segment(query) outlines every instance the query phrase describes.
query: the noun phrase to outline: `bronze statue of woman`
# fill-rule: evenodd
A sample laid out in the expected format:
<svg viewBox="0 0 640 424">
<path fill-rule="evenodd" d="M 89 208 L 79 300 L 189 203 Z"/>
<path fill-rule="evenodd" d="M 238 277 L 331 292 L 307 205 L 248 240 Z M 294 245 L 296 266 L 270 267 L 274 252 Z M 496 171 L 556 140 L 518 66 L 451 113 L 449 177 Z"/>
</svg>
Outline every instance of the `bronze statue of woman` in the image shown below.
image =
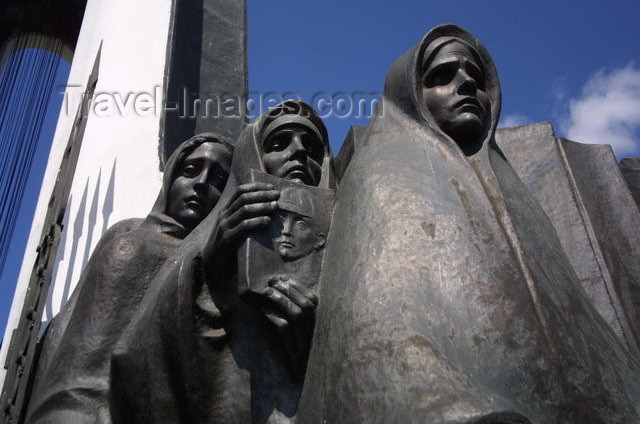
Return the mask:
<svg viewBox="0 0 640 424">
<path fill-rule="evenodd" d="M 158 273 L 139 311 L 115 349 L 112 362 L 111 412 L 116 423 L 270 423 L 293 422 L 303 382 L 297 362 L 306 360 L 318 297 L 305 281 L 273 280 L 273 284 L 248 299 L 239 296 L 236 258 L 240 247 L 249 235 L 268 226 L 278 209 L 279 192 L 274 185 L 263 182 L 250 182 L 251 171 L 261 171 L 300 187 L 308 186 L 329 188 L 332 184 L 331 157 L 326 130 L 321 120 L 311 107 L 301 102 L 286 102 L 263 116 L 243 131 L 236 143 L 229 182 L 217 206 L 185 242 L 175 260 Z"/>
<path fill-rule="evenodd" d="M 52 322 L 47 331 L 28 410 L 27 423 L 111 423 L 108 400 L 110 388 L 109 378 L 112 349 L 133 316 L 156 274 L 166 260 L 174 255 L 183 239 L 206 217 L 217 202 L 226 184 L 231 164 L 232 144 L 224 137 L 209 132 L 193 137 L 181 144 L 166 163 L 162 188 L 150 214 L 144 219 L 131 219 L 119 222 L 108 230 L 97 245 L 70 300 Z"/>
<path fill-rule="evenodd" d="M 513 170 L 493 139 L 500 111 L 501 95 L 496 69 L 486 49 L 470 33 L 450 24 L 432 29 L 420 43 L 395 62 L 387 76 L 381 107 L 367 128 L 366 139 L 354 154 L 338 187 L 331 231 L 327 240 L 315 331 L 298 417 L 304 423 L 420 422 L 425 423 L 616 423 L 640 421 L 639 365 L 588 301 L 546 215 Z"/>
</svg>

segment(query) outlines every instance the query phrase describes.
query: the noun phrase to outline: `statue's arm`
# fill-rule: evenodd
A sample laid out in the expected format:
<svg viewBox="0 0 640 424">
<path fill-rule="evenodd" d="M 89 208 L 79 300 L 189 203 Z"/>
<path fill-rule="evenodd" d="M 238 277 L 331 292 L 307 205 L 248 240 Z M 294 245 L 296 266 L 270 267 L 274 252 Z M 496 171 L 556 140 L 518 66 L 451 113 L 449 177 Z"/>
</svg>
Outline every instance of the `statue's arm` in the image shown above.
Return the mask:
<svg viewBox="0 0 640 424">
<path fill-rule="evenodd" d="M 201 271 L 201 277 L 204 284 L 197 284 L 193 287 L 197 309 L 196 319 L 201 335 L 212 335 L 215 339 L 221 334 L 222 324 L 222 315 L 234 308 L 237 301 L 236 269 L 237 250 L 247 235 L 269 225 L 271 215 L 277 207 L 276 201 L 279 195 L 272 185 L 263 183 L 250 183 L 239 186 L 221 212 L 206 238 L 199 257 L 195 257 L 195 262 Z"/>
<path fill-rule="evenodd" d="M 236 266 L 235 261 L 238 248 L 249 234 L 266 227 L 271 221 L 270 216 L 276 211 L 279 193 L 271 184 L 261 183 L 250 183 L 239 186 L 228 203 L 222 210 L 216 224 L 211 230 L 203 248 L 203 270 L 207 281 L 213 283 L 227 280 L 229 276 L 235 273 Z"/>
<path fill-rule="evenodd" d="M 262 294 L 263 298 L 260 307 L 267 319 L 274 325 L 281 337 L 287 357 L 288 362 L 292 372 L 295 376 L 302 378 L 304 374 L 313 334 L 316 308 L 318 303 L 318 298 L 314 291 L 307 286 L 289 277 L 278 276 L 271 279 Z"/>
</svg>

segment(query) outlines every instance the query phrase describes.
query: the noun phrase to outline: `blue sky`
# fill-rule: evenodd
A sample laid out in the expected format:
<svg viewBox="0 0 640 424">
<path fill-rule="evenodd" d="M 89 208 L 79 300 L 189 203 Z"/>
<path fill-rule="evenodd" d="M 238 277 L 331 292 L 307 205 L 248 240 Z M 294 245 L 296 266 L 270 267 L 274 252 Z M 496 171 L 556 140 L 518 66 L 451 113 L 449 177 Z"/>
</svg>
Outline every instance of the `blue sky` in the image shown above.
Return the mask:
<svg viewBox="0 0 640 424">
<path fill-rule="evenodd" d="M 417 42 L 426 31 L 438 24 L 455 23 L 475 34 L 487 47 L 492 54 L 501 78 L 503 93 L 503 120 L 517 124 L 551 120 L 558 136 L 584 136 L 583 127 L 587 124 L 594 126 L 596 117 L 604 122 L 589 131 L 592 142 L 625 145 L 619 139 L 630 131 L 637 142 L 629 148 L 618 150 L 619 156 L 639 155 L 640 124 L 640 1 L 606 1 L 443 1 L 407 0 L 385 1 L 365 0 L 306 2 L 249 0 L 249 36 L 250 90 L 260 92 L 279 92 L 294 91 L 310 101 L 319 90 L 327 93 L 382 90 L 386 73 L 393 61 Z M 334 149 L 340 144 L 350 124 L 365 125 L 367 120 L 327 119 Z M 571 104 L 575 108 L 594 99 L 598 108 L 585 117 L 578 112 L 571 115 Z M 635 114 L 630 117 L 616 115 L 621 104 L 635 105 Z M 584 85 L 601 72 L 601 77 L 589 93 L 582 93 Z M 617 94 L 614 98 L 598 95 L 600 89 Z M 627 75 L 618 75 L 627 66 Z"/>
<path fill-rule="evenodd" d="M 503 94 L 503 123 L 515 125 L 551 120 L 557 134 L 580 141 L 612 144 L 619 158 L 640 155 L 640 26 L 637 22 L 640 15 L 640 2 L 614 0 L 604 1 L 477 1 L 437 2 L 410 0 L 385 1 L 363 0 L 313 2 L 248 0 L 249 50 L 249 90 L 257 94 L 294 92 L 309 102 L 317 93 L 381 92 L 387 70 L 394 60 L 419 41 L 422 35 L 432 27 L 442 23 L 455 23 L 475 34 L 487 47 L 492 54 L 501 78 Z M 9 255 L 0 283 L 0 328 L 4 328 L 35 204 L 61 97 L 54 96 L 45 127 L 34 163 L 34 171 L 24 198 Z M 367 119 L 330 117 L 326 119 L 333 149 L 337 152 L 350 125 L 366 125 Z M 62 65 L 59 82 L 64 83 L 64 73 L 68 66 Z"/>
</svg>

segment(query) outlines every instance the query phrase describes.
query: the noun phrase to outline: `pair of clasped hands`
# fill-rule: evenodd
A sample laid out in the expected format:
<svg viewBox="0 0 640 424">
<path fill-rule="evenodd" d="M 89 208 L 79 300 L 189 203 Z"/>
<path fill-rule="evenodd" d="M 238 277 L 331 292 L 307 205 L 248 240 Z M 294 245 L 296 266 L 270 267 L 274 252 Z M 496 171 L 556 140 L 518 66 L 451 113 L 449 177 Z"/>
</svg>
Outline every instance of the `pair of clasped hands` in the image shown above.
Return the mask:
<svg viewBox="0 0 640 424">
<path fill-rule="evenodd" d="M 281 193 L 271 184 L 258 182 L 241 184 L 221 212 L 219 220 L 212 233 L 205 251 L 205 257 L 212 258 L 219 271 L 213 271 L 220 276 L 226 271 L 222 268 L 236 263 L 235 256 L 239 247 L 250 234 L 265 228 L 271 223 L 272 217 L 278 208 L 277 201 Z M 270 280 L 261 293 L 253 293 L 253 303 L 275 327 L 282 337 L 291 365 L 296 369 L 304 368 L 313 329 L 315 312 L 318 301 L 316 294 L 302 283 L 286 277 L 278 277 Z"/>
</svg>

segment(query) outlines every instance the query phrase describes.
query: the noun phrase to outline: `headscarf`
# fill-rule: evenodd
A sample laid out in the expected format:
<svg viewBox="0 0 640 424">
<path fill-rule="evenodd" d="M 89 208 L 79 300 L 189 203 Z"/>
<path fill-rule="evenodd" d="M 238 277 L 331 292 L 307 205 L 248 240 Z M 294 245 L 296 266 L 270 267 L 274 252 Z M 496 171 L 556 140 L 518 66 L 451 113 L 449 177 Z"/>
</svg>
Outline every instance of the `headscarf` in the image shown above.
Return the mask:
<svg viewBox="0 0 640 424">
<path fill-rule="evenodd" d="M 320 187 L 328 187 L 332 181 L 330 152 L 324 124 L 309 106 L 300 102 L 287 102 L 277 107 L 284 112 L 280 117 L 273 110 L 245 128 L 234 145 L 234 153 L 229 179 L 217 204 L 205 219 L 184 240 L 174 261 L 167 262 L 152 284 L 139 311 L 115 349 L 112 365 L 114 420 L 154 420 L 158 422 L 264 422 L 277 416 L 285 423 L 295 412 L 302 383 L 290 376 L 275 337 L 271 337 L 269 323 L 258 309 L 243 302 L 231 305 L 228 313 L 226 300 L 210 287 L 226 286 L 227 282 L 205 281 L 203 262 L 213 258 L 202 257 L 202 250 L 217 225 L 221 213 L 251 170 L 265 171 L 261 158 L 261 147 L 265 132 L 292 123 L 305 126 L 320 135 L 325 148 Z"/>
<path fill-rule="evenodd" d="M 176 173 L 181 170 L 184 160 L 195 150 L 201 145 L 206 142 L 219 143 L 228 149 L 231 154 L 233 151 L 233 144 L 226 136 L 212 132 L 208 132 L 195 135 L 178 146 L 166 163 L 163 178 L 163 184 L 155 203 L 147 219 L 160 226 L 161 232 L 181 238 L 185 237 L 193 229 L 185 227 L 172 217 L 168 215 L 167 210 L 169 202 L 168 195 L 172 184 L 177 177 Z"/>
<path fill-rule="evenodd" d="M 366 131 L 364 143 L 355 152 L 338 189 L 331 230 L 327 240 L 314 338 L 300 404 L 299 421 L 307 423 L 336 422 L 523 423 L 638 422 L 638 366 L 588 301 L 548 219 L 504 157 L 493 139 L 500 111 L 500 88 L 495 67 L 485 48 L 471 34 L 453 24 L 435 27 L 413 48 L 394 63 L 387 77 L 382 102 Z M 471 47 L 483 63 L 484 88 L 492 101 L 487 133 L 469 150 L 463 151 L 456 142 L 439 128 L 421 100 L 423 60 L 453 39 Z"/>
<path fill-rule="evenodd" d="M 311 130 L 323 142 L 324 154 L 321 179 L 318 188 L 335 188 L 335 182 L 332 167 L 331 151 L 328 139 L 328 134 L 325 126 L 321 119 L 311 106 L 303 102 L 294 100 L 287 100 L 263 115 L 241 133 L 237 143 L 235 157 L 240 159 L 234 160 L 231 173 L 238 179 L 244 182 L 248 169 L 255 169 L 266 173 L 265 168 L 262 162 L 263 144 L 267 137 L 276 130 L 284 126 L 293 124 L 303 126 Z"/>
<path fill-rule="evenodd" d="M 110 363 L 113 346 L 131 321 L 157 272 L 179 252 L 178 246 L 191 229 L 184 227 L 167 214 L 167 195 L 185 158 L 206 141 L 220 143 L 232 150 L 226 138 L 209 133 L 198 135 L 181 144 L 167 162 L 162 186 L 156 202 L 147 218 L 121 221 L 113 226 L 103 235 L 85 269 L 71 298 L 54 320 L 43 342 L 42 354 L 28 411 L 27 422 L 79 422 L 110 421 L 108 408 L 110 384 Z"/>
</svg>

